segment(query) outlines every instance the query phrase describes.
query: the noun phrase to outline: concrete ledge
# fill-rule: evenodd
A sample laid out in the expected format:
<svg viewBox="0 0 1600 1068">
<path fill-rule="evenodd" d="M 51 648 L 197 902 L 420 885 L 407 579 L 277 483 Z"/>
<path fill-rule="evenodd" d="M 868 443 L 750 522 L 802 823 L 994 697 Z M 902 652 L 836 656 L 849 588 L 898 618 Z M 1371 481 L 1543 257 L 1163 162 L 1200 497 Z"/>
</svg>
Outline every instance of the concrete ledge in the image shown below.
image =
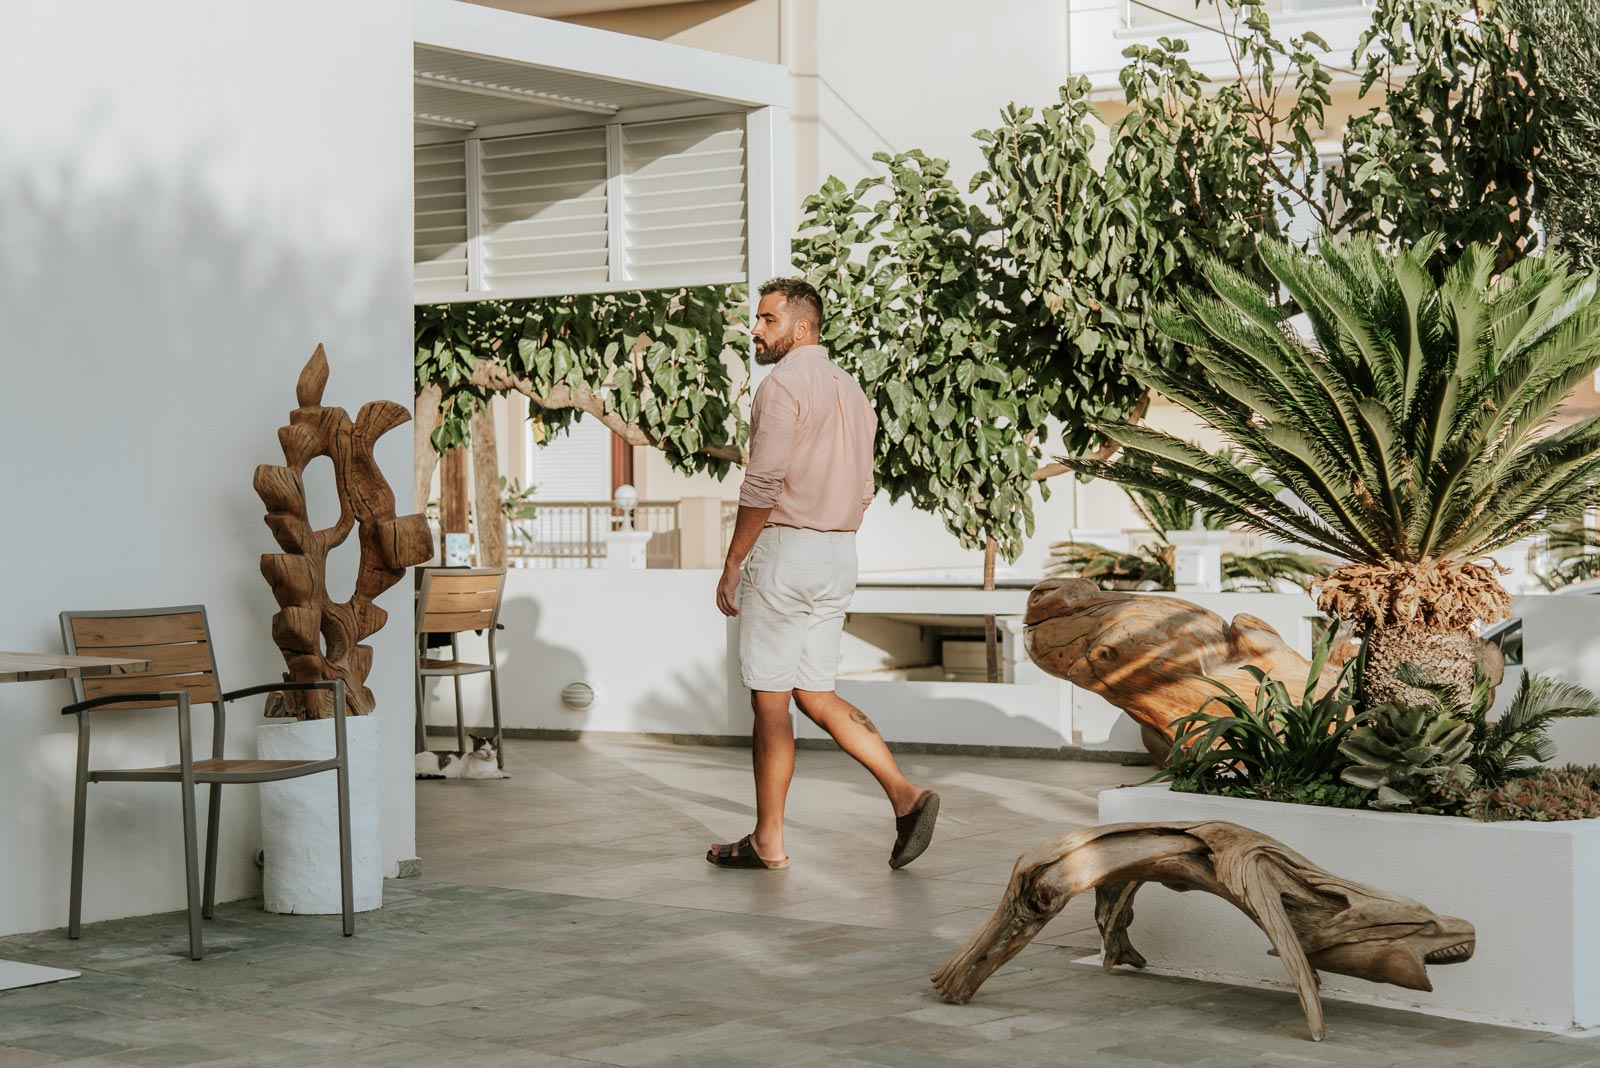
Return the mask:
<svg viewBox="0 0 1600 1068">
<path fill-rule="evenodd" d="M 1053 747 L 991 746 L 962 744 L 889 741 L 888 746 L 893 753 L 911 755 L 950 755 L 980 758 L 1073 760 L 1130 765 L 1151 765 L 1148 753 L 1092 749 L 1075 746 Z M 748 735 L 713 735 L 603 731 L 593 730 L 507 727 L 502 731 L 506 738 L 562 741 L 597 740 L 750 748 L 751 740 Z M 796 738 L 796 749 L 820 750 L 839 749 L 830 738 Z M 430 724 L 427 735 L 454 738 L 455 728 Z M 482 732 L 486 727 L 468 726 L 469 732 Z"/>
<path fill-rule="evenodd" d="M 1461 818 L 1326 808 L 1172 792 L 1165 785 L 1108 789 L 1099 795 L 1100 823 L 1230 821 L 1270 835 L 1335 874 L 1422 902 L 1435 912 L 1472 921 L 1478 934 L 1475 956 L 1465 963 L 1429 967 L 1433 992 L 1411 991 L 1323 972 L 1325 997 L 1417 1010 L 1433 1015 L 1569 1033 L 1600 1025 L 1600 821 L 1483 823 Z M 1287 986 L 1280 963 L 1267 955 L 1267 939 L 1242 913 L 1210 894 L 1172 893 L 1153 883 L 1140 890 L 1129 938 L 1157 972 L 1252 985 Z"/>
</svg>

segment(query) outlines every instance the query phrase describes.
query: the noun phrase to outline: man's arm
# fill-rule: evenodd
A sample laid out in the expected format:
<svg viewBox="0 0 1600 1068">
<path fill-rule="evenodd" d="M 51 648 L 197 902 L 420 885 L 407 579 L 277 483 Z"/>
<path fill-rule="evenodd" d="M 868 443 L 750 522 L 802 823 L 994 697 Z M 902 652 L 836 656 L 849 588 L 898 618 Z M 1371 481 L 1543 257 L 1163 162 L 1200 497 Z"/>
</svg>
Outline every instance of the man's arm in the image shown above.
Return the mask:
<svg viewBox="0 0 1600 1068">
<path fill-rule="evenodd" d="M 740 494 L 740 505 L 717 593 L 717 605 L 725 616 L 738 615 L 736 598 L 742 564 L 754 546 L 778 501 L 792 454 L 798 418 L 798 403 L 776 382 L 770 379 L 762 383 L 752 406 L 750 456 Z"/>
</svg>

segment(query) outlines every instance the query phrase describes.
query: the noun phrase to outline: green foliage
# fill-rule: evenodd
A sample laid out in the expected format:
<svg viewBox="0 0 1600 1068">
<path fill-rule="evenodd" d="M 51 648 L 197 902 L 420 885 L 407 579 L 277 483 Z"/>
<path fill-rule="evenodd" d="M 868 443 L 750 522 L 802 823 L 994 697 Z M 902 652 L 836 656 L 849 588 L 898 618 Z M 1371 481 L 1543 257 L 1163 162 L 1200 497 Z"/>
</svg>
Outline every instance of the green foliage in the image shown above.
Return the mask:
<svg viewBox="0 0 1600 1068">
<path fill-rule="evenodd" d="M 916 507 L 939 515 L 965 548 L 980 549 L 994 536 L 1000 554 L 1014 560 L 1033 527 L 1031 476 L 1038 466 L 1038 442 L 1061 393 L 1059 383 L 1040 373 L 1040 351 L 1051 342 L 1054 331 L 1024 312 L 1028 298 L 992 236 L 996 226 L 982 211 L 964 201 L 948 177 L 948 163 L 914 152 L 873 157 L 888 168 L 885 176 L 866 179 L 849 191 L 835 178 L 806 200 L 805 235 L 795 243 L 796 260 L 823 297 L 827 313 L 822 340 L 838 363 L 855 375 L 878 412 L 876 476 L 893 500 L 908 496 Z"/>
<path fill-rule="evenodd" d="M 1543 545 L 1547 561 L 1534 576 L 1548 591 L 1554 591 L 1577 582 L 1600 577 L 1600 528 L 1590 527 L 1584 517 L 1557 524 L 1543 534 Z"/>
<path fill-rule="evenodd" d="M 1600 767 L 1569 765 L 1563 769 L 1541 768 L 1529 776 L 1513 779 L 1492 789 L 1475 792 L 1465 804 L 1465 814 L 1479 820 L 1491 822 L 1517 820 L 1542 822 L 1600 818 Z"/>
<path fill-rule="evenodd" d="M 1367 807 L 1372 791 L 1335 781 L 1323 780 L 1311 782 L 1257 787 L 1247 782 L 1196 782 L 1184 780 L 1172 782 L 1171 789 L 1176 792 L 1202 793 L 1220 796 L 1337 808 L 1358 809 Z"/>
<path fill-rule="evenodd" d="M 1207 291 L 1187 292 L 1158 315 L 1164 331 L 1187 349 L 1201 370 L 1189 376 L 1142 370 L 1144 381 L 1219 429 L 1309 507 L 1268 492 L 1242 465 L 1159 431 L 1122 423 L 1102 427 L 1125 450 L 1114 462 L 1063 457 L 1070 469 L 1188 500 L 1233 522 L 1361 564 L 1472 559 L 1579 513 L 1600 494 L 1600 417 L 1546 434 L 1545 422 L 1572 388 L 1600 367 L 1600 310 L 1595 279 L 1572 274 L 1557 258 L 1524 259 L 1496 278 L 1493 248 L 1470 246 L 1438 283 L 1428 273 L 1432 241 L 1388 256 L 1369 238 L 1324 243 L 1318 257 L 1265 241 L 1260 250 L 1274 277 L 1309 317 L 1315 340 L 1303 341 L 1288 327 L 1275 293 L 1219 260 L 1206 265 Z"/>
<path fill-rule="evenodd" d="M 1513 28 L 1522 47 L 1536 57 L 1544 138 L 1542 149 L 1533 160 L 1535 210 L 1548 243 L 1588 269 L 1600 268 L 1600 55 L 1594 46 L 1600 38 L 1600 7 L 1591 0 L 1496 0 L 1495 12 Z"/>
<path fill-rule="evenodd" d="M 1551 723 L 1561 719 L 1588 718 L 1600 715 L 1600 698 L 1584 687 L 1543 676 L 1524 674 L 1514 699 L 1497 720 L 1489 721 L 1487 714 L 1490 701 L 1487 688 L 1482 686 L 1463 718 L 1471 727 L 1471 753 L 1468 760 L 1479 786 L 1495 788 L 1509 780 L 1532 773 L 1536 764 L 1542 764 L 1554 756 L 1556 747 L 1548 734 Z"/>
<path fill-rule="evenodd" d="M 543 437 L 564 430 L 590 404 L 640 430 L 679 471 L 724 475 L 738 454 L 747 431 L 724 352 L 744 344 L 745 290 L 740 285 L 417 306 L 415 315 L 416 388 L 436 384 L 442 389 L 443 420 L 431 439 L 440 452 L 467 442 L 472 415 L 491 396 L 521 391 L 531 397 L 530 417 L 540 424 Z"/>
<path fill-rule="evenodd" d="M 1544 101 L 1532 49 L 1522 46 L 1498 8 L 1461 0 L 1375 0 L 1372 24 L 1359 41 L 1355 58 L 1362 72 L 1361 94 L 1377 98 L 1369 111 L 1351 117 L 1344 138 L 1343 165 L 1330 172 L 1330 185 L 1347 208 L 1338 220 L 1341 231 L 1380 235 L 1400 248 L 1427 241 L 1435 269 L 1453 263 L 1474 243 L 1488 245 L 1502 266 L 1527 253 L 1535 243 L 1532 206 L 1534 161 L 1545 150 Z M 1433 234 L 1445 234 L 1445 241 L 1429 241 Z"/>
<path fill-rule="evenodd" d="M 1093 580 L 1110 589 L 1147 589 L 1171 591 L 1176 588 L 1170 547 L 1162 545 L 1142 545 L 1130 554 L 1088 543 L 1060 542 L 1052 545 L 1044 571 L 1051 577 L 1080 577 Z M 1255 554 L 1223 553 L 1221 559 L 1222 585 L 1225 592 L 1278 592 L 1281 582 L 1289 582 L 1305 589 L 1328 572 L 1327 564 L 1312 555 L 1283 551 Z"/>
<path fill-rule="evenodd" d="M 1142 589 L 1171 590 L 1175 588 L 1172 562 L 1162 548 L 1149 545 L 1140 546 L 1134 553 L 1125 553 L 1090 543 L 1061 542 L 1052 544 L 1045 568 L 1046 575 L 1053 577 L 1078 577 L 1093 580 L 1108 589 Z"/>
<path fill-rule="evenodd" d="M 1211 682 L 1220 692 L 1194 713 L 1173 722 L 1174 743 L 1167 772 L 1178 786 L 1203 792 L 1219 792 L 1227 786 L 1247 791 L 1249 796 L 1285 800 L 1289 791 L 1318 784 L 1334 786 L 1347 760 L 1341 753 L 1341 744 L 1368 721 L 1369 715 L 1354 710 L 1353 661 L 1342 666 L 1334 684 L 1320 697 L 1314 692 L 1338 634 L 1331 627 L 1314 650 L 1306 686 L 1299 695 L 1291 695 L 1286 686 L 1253 666 L 1245 669 L 1260 683 L 1253 705 L 1223 683 Z M 1222 707 L 1221 713 L 1207 711 L 1213 703 Z M 1330 795 L 1346 796 L 1335 790 Z"/>
<path fill-rule="evenodd" d="M 529 520 L 535 517 L 537 510 L 533 497 L 537 487 L 531 484 L 525 487 L 516 479 L 509 480 L 503 475 L 498 479 L 501 498 L 501 511 L 511 538 L 529 544 L 533 544 L 534 538 L 526 529 L 519 525 L 521 521 Z"/>
<path fill-rule="evenodd" d="M 1449 787 L 1470 787 L 1476 775 L 1468 762 L 1472 753 L 1472 725 L 1448 713 L 1442 706 L 1435 704 L 1408 708 L 1389 704 L 1372 711 L 1370 720 L 1341 742 L 1340 752 L 1354 763 L 1341 771 L 1341 779 L 1350 785 L 1377 791 L 1371 807 L 1436 813 L 1439 799 Z"/>
</svg>

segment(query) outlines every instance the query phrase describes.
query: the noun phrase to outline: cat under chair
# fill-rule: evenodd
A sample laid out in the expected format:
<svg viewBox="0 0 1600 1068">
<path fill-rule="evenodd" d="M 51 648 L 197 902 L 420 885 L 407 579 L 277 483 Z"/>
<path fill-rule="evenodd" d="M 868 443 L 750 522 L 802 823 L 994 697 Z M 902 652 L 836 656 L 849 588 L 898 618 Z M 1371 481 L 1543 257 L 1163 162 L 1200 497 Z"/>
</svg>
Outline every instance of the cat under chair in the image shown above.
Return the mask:
<svg viewBox="0 0 1600 1068">
<path fill-rule="evenodd" d="M 510 775 L 499 767 L 499 736 L 467 735 L 472 748 L 466 752 L 441 752 L 423 751 L 415 754 L 415 778 L 420 779 L 504 779 Z"/>
</svg>

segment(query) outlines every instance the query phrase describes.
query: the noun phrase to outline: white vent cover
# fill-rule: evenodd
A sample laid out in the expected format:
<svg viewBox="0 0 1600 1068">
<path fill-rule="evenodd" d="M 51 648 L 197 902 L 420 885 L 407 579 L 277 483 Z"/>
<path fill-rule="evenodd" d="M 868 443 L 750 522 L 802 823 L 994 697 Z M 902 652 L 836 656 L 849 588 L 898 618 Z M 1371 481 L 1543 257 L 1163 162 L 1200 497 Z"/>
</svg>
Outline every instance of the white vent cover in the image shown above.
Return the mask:
<svg viewBox="0 0 1600 1068">
<path fill-rule="evenodd" d="M 566 686 L 561 692 L 561 700 L 564 706 L 575 711 L 584 711 L 592 707 L 597 699 L 597 693 L 591 685 L 583 682 L 575 682 Z"/>
</svg>

